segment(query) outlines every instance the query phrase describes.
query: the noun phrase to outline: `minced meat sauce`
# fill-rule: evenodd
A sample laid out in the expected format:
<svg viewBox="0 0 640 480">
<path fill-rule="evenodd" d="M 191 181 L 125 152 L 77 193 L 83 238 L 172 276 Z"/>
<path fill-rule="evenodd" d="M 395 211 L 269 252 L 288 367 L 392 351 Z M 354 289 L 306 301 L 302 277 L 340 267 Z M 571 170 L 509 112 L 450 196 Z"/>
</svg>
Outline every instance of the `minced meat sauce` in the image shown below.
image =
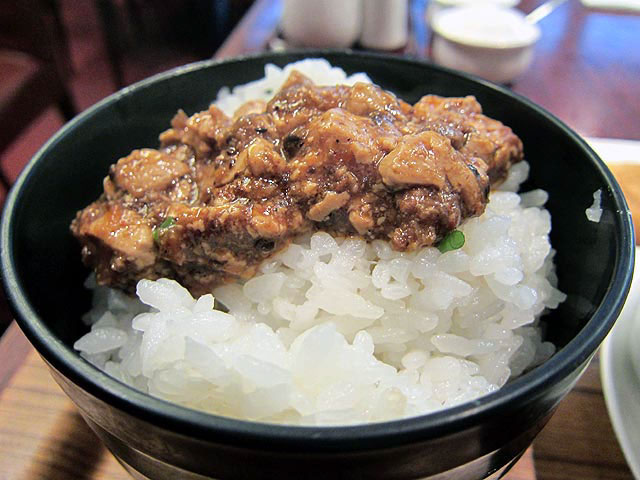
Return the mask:
<svg viewBox="0 0 640 480">
<path fill-rule="evenodd" d="M 295 71 L 269 102 L 254 101 L 244 104 L 230 118 L 215 106 L 189 117 L 180 110 L 171 122 L 171 128 L 160 135 L 160 149 L 137 149 L 113 165 L 104 181 L 104 194 L 75 217 L 70 228 L 82 245 L 82 260 L 96 271 L 98 282 L 131 291 L 140 278 L 175 278 L 197 296 L 228 280 L 251 278 L 262 261 L 287 246 L 294 236 L 319 229 L 337 235 L 359 235 L 369 240 L 386 239 L 396 251 L 407 251 L 435 244 L 467 218 L 479 215 L 485 210 L 490 184 L 502 180 L 512 163 L 522 160 L 522 144 L 509 128 L 481 114 L 481 107 L 474 97 L 449 98 L 427 95 L 412 106 L 374 85 L 362 83 L 349 86 L 319 87 Z"/>
</svg>

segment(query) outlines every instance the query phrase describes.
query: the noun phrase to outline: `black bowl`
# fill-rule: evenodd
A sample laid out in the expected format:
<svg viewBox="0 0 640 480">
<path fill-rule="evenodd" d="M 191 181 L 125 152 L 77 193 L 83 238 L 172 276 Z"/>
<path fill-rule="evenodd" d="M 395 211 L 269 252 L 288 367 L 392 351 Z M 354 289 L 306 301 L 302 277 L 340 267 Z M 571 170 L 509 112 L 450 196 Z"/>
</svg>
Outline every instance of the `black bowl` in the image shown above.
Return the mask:
<svg viewBox="0 0 640 480">
<path fill-rule="evenodd" d="M 634 252 L 634 237 L 628 209 L 619 187 L 603 163 L 578 135 L 541 108 L 501 87 L 424 63 L 395 57 L 347 52 L 307 52 L 262 55 L 220 62 L 208 61 L 173 70 L 126 88 L 89 109 L 59 131 L 28 164 L 7 200 L 2 225 L 2 264 L 5 287 L 18 322 L 52 370 L 54 378 L 77 405 L 83 417 L 114 454 L 138 478 L 396 478 L 479 479 L 493 474 L 496 479 L 525 450 L 582 372 L 614 322 L 625 300 L 632 276 Z M 79 316 L 89 308 L 89 296 L 82 283 L 88 272 L 81 266 L 79 248 L 67 229 L 76 211 L 97 197 L 109 165 L 136 147 L 157 145 L 157 137 L 179 107 L 190 113 L 206 108 L 221 86 L 244 83 L 262 76 L 265 62 L 283 65 L 307 56 L 322 56 L 349 72 L 366 71 L 376 83 L 412 103 L 428 92 L 447 96 L 476 95 L 487 113 L 509 125 L 523 140 L 532 171 L 527 187 L 540 187 L 550 192 L 548 207 L 553 217 L 552 243 L 558 251 L 556 261 L 561 291 L 568 293 L 568 300 L 546 318 L 549 337 L 560 349 L 549 361 L 482 399 L 440 412 L 410 419 L 353 427 L 316 428 L 279 426 L 229 419 L 183 408 L 142 394 L 104 374 L 75 354 L 71 344 L 85 331 Z M 599 224 L 588 221 L 584 215 L 596 190 L 601 188 L 604 213 Z"/>
</svg>

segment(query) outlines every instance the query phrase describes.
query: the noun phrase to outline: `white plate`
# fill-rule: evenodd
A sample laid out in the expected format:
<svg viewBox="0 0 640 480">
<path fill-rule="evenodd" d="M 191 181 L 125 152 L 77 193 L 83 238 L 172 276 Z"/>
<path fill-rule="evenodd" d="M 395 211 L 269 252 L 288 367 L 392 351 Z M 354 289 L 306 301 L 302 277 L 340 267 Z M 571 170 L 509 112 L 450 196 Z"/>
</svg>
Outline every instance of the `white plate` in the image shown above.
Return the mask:
<svg viewBox="0 0 640 480">
<path fill-rule="evenodd" d="M 637 309 L 640 305 L 640 249 L 636 249 L 635 274 L 626 303 L 614 327 L 603 344 L 600 360 L 600 372 L 605 400 L 614 429 L 626 459 L 635 477 L 640 479 L 640 313 Z M 640 164 L 640 141 L 599 138 L 586 138 L 588 142 L 607 164 L 623 163 Z M 635 337 L 635 347 L 631 344 Z"/>
<path fill-rule="evenodd" d="M 637 165 L 640 164 L 640 141 L 634 140 L 618 139 L 604 138 L 586 137 L 585 139 L 601 158 L 608 164 L 615 164 L 628 163 Z"/>
<path fill-rule="evenodd" d="M 614 429 L 619 441 L 626 459 L 635 477 L 640 479 L 640 377 L 634 368 L 633 359 L 640 346 L 640 330 L 637 326 L 640 321 L 638 306 L 640 298 L 640 250 L 636 249 L 635 273 L 630 292 L 624 307 L 614 327 L 606 339 L 601 350 L 600 365 L 600 371 L 605 400 Z M 635 337 L 635 345 L 631 344 Z"/>
</svg>

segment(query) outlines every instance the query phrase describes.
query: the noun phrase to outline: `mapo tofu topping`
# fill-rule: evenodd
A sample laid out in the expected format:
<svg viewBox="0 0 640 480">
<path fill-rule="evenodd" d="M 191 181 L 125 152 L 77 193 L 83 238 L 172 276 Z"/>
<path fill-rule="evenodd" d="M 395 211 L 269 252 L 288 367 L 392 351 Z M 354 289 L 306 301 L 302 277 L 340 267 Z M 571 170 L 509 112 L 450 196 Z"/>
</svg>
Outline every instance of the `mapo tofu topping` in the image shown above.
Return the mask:
<svg viewBox="0 0 640 480">
<path fill-rule="evenodd" d="M 131 291 L 139 279 L 175 278 L 198 296 L 224 282 L 252 277 L 262 261 L 286 247 L 293 238 L 305 232 L 323 230 L 335 235 L 359 235 L 368 240 L 387 239 L 395 250 L 408 251 L 436 244 L 466 218 L 483 214 L 491 184 L 503 180 L 510 166 L 523 158 L 521 142 L 508 127 L 483 115 L 480 104 L 472 97 L 446 98 L 428 95 L 412 106 L 374 85 L 319 87 L 295 71 L 269 102 L 253 101 L 241 106 L 231 118 L 214 106 L 189 117 L 180 110 L 171 122 L 171 128 L 160 135 L 160 148 L 136 150 L 113 165 L 104 183 L 104 195 L 76 215 L 70 228 L 82 245 L 83 262 L 96 270 L 98 282 Z"/>
</svg>

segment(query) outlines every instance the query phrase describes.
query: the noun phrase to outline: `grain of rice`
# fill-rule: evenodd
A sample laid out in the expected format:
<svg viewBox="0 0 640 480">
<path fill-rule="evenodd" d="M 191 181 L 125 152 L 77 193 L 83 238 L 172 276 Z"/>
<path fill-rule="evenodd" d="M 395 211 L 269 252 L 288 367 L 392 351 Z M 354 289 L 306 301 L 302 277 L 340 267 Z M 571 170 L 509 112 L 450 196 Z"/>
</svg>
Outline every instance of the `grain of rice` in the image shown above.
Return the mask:
<svg viewBox="0 0 640 480">
<path fill-rule="evenodd" d="M 599 223 L 602 215 L 603 209 L 602 211 L 601 204 L 602 191 L 603 190 L 599 189 L 594 192 L 593 197 L 593 204 L 584 211 L 588 220 L 592 222 Z"/>
</svg>

